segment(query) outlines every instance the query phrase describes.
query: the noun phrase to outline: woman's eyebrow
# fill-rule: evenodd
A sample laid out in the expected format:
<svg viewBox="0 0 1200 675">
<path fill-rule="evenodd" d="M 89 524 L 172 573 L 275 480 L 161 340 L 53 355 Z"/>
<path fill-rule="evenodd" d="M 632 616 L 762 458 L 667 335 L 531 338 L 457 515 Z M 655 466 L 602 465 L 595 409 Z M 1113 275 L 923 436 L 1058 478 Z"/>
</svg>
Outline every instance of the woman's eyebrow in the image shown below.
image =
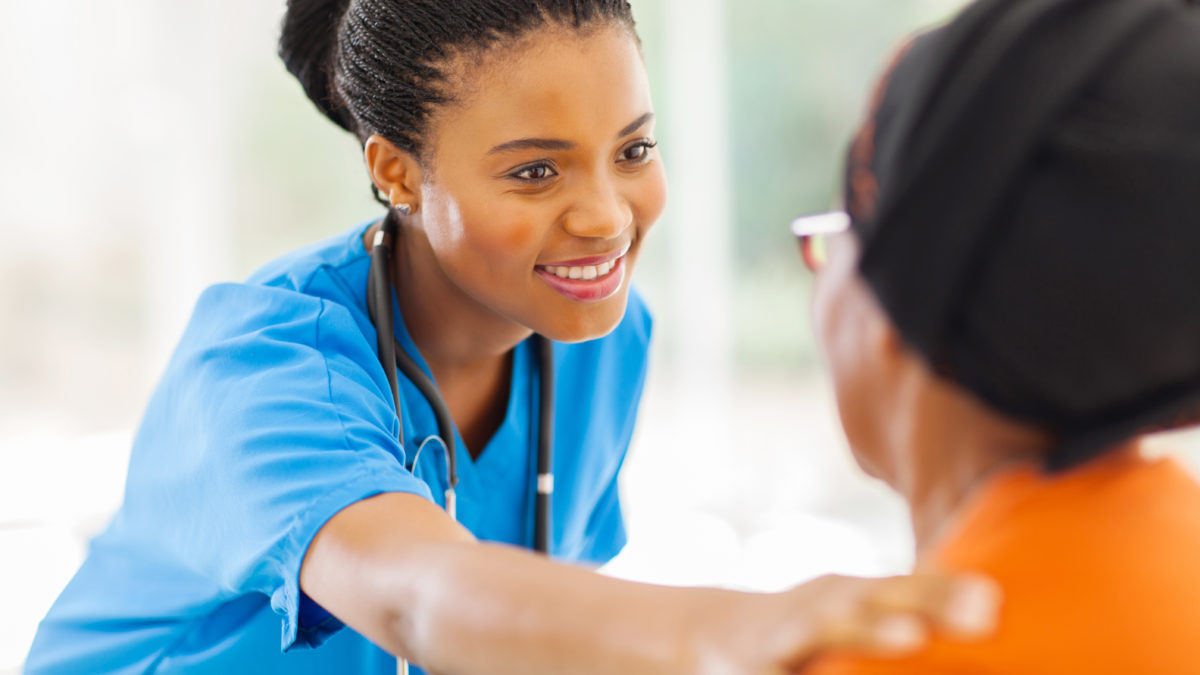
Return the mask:
<svg viewBox="0 0 1200 675">
<path fill-rule="evenodd" d="M 537 138 L 526 138 L 506 142 L 494 147 L 487 152 L 488 155 L 500 154 L 520 150 L 533 149 L 551 151 L 559 151 L 575 149 L 576 144 L 570 141 L 557 139 Z M 651 112 L 647 112 L 619 132 L 617 138 L 623 137 L 633 133 L 653 119 L 655 115 Z"/>
<path fill-rule="evenodd" d="M 488 151 L 487 155 L 498 154 L 519 150 L 530 149 L 535 149 L 553 151 L 570 150 L 574 148 L 575 144 L 569 141 L 554 139 L 526 138 L 507 142 L 494 147 Z"/>
<path fill-rule="evenodd" d="M 617 135 L 618 139 L 633 133 L 656 117 L 653 112 L 647 112 L 638 118 L 633 122 L 621 130 Z"/>
</svg>

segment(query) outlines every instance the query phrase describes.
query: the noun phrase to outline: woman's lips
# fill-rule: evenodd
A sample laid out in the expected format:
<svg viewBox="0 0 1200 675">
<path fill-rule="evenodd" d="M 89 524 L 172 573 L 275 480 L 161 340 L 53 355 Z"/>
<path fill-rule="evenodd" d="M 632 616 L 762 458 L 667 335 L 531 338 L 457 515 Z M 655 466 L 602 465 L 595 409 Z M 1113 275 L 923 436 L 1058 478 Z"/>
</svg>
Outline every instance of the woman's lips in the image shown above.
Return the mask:
<svg viewBox="0 0 1200 675">
<path fill-rule="evenodd" d="M 604 258 L 592 259 L 604 261 L 597 264 L 586 265 L 574 264 L 569 265 L 563 264 L 537 266 L 534 271 L 552 288 L 568 298 L 582 302 L 593 302 L 606 299 L 616 294 L 624 283 L 626 250 L 616 258 Z M 570 261 L 575 263 L 588 261 Z"/>
</svg>

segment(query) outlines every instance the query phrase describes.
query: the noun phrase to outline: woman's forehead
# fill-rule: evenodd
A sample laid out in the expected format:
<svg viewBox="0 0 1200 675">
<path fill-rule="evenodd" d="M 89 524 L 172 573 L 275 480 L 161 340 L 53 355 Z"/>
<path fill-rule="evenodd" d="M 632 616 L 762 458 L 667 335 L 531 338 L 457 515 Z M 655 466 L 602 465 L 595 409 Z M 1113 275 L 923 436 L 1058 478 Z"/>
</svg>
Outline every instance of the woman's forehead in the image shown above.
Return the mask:
<svg viewBox="0 0 1200 675">
<path fill-rule="evenodd" d="M 558 138 L 579 143 L 611 139 L 630 124 L 653 110 L 648 80 L 637 40 L 627 28 L 614 27 L 581 32 L 573 29 L 538 29 L 516 44 L 470 59 L 459 59 L 455 103 L 440 110 L 435 121 L 440 135 L 489 146 L 523 138 Z"/>
</svg>

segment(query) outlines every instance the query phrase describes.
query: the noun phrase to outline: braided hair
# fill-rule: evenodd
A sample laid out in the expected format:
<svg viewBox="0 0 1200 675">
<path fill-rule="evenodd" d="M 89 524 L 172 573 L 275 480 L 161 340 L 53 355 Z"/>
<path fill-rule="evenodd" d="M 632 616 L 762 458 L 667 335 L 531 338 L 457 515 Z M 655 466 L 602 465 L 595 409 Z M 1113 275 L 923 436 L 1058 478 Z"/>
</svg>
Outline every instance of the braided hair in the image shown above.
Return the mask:
<svg viewBox="0 0 1200 675">
<path fill-rule="evenodd" d="M 456 55 L 482 52 L 493 46 L 518 39 L 534 29 L 553 23 L 580 30 L 610 22 L 635 30 L 632 11 L 628 0 L 288 0 L 278 52 L 288 69 L 300 82 L 309 98 L 325 116 L 363 141 L 376 133 L 420 159 L 428 118 L 436 106 L 452 101 L 447 85 L 447 62 Z"/>
</svg>

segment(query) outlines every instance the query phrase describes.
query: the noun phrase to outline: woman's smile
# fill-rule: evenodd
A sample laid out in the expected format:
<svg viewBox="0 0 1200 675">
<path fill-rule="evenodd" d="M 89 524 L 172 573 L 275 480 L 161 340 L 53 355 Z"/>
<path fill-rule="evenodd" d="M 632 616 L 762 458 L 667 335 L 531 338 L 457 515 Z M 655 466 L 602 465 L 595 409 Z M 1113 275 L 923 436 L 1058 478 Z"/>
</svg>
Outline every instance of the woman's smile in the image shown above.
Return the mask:
<svg viewBox="0 0 1200 675">
<path fill-rule="evenodd" d="M 620 250 L 612 254 L 559 262 L 548 265 L 537 265 L 534 272 L 554 290 L 571 299 L 582 302 L 593 302 L 606 299 L 616 294 L 621 288 L 625 279 L 625 268 L 624 261 L 631 245 L 627 244 Z"/>
</svg>

